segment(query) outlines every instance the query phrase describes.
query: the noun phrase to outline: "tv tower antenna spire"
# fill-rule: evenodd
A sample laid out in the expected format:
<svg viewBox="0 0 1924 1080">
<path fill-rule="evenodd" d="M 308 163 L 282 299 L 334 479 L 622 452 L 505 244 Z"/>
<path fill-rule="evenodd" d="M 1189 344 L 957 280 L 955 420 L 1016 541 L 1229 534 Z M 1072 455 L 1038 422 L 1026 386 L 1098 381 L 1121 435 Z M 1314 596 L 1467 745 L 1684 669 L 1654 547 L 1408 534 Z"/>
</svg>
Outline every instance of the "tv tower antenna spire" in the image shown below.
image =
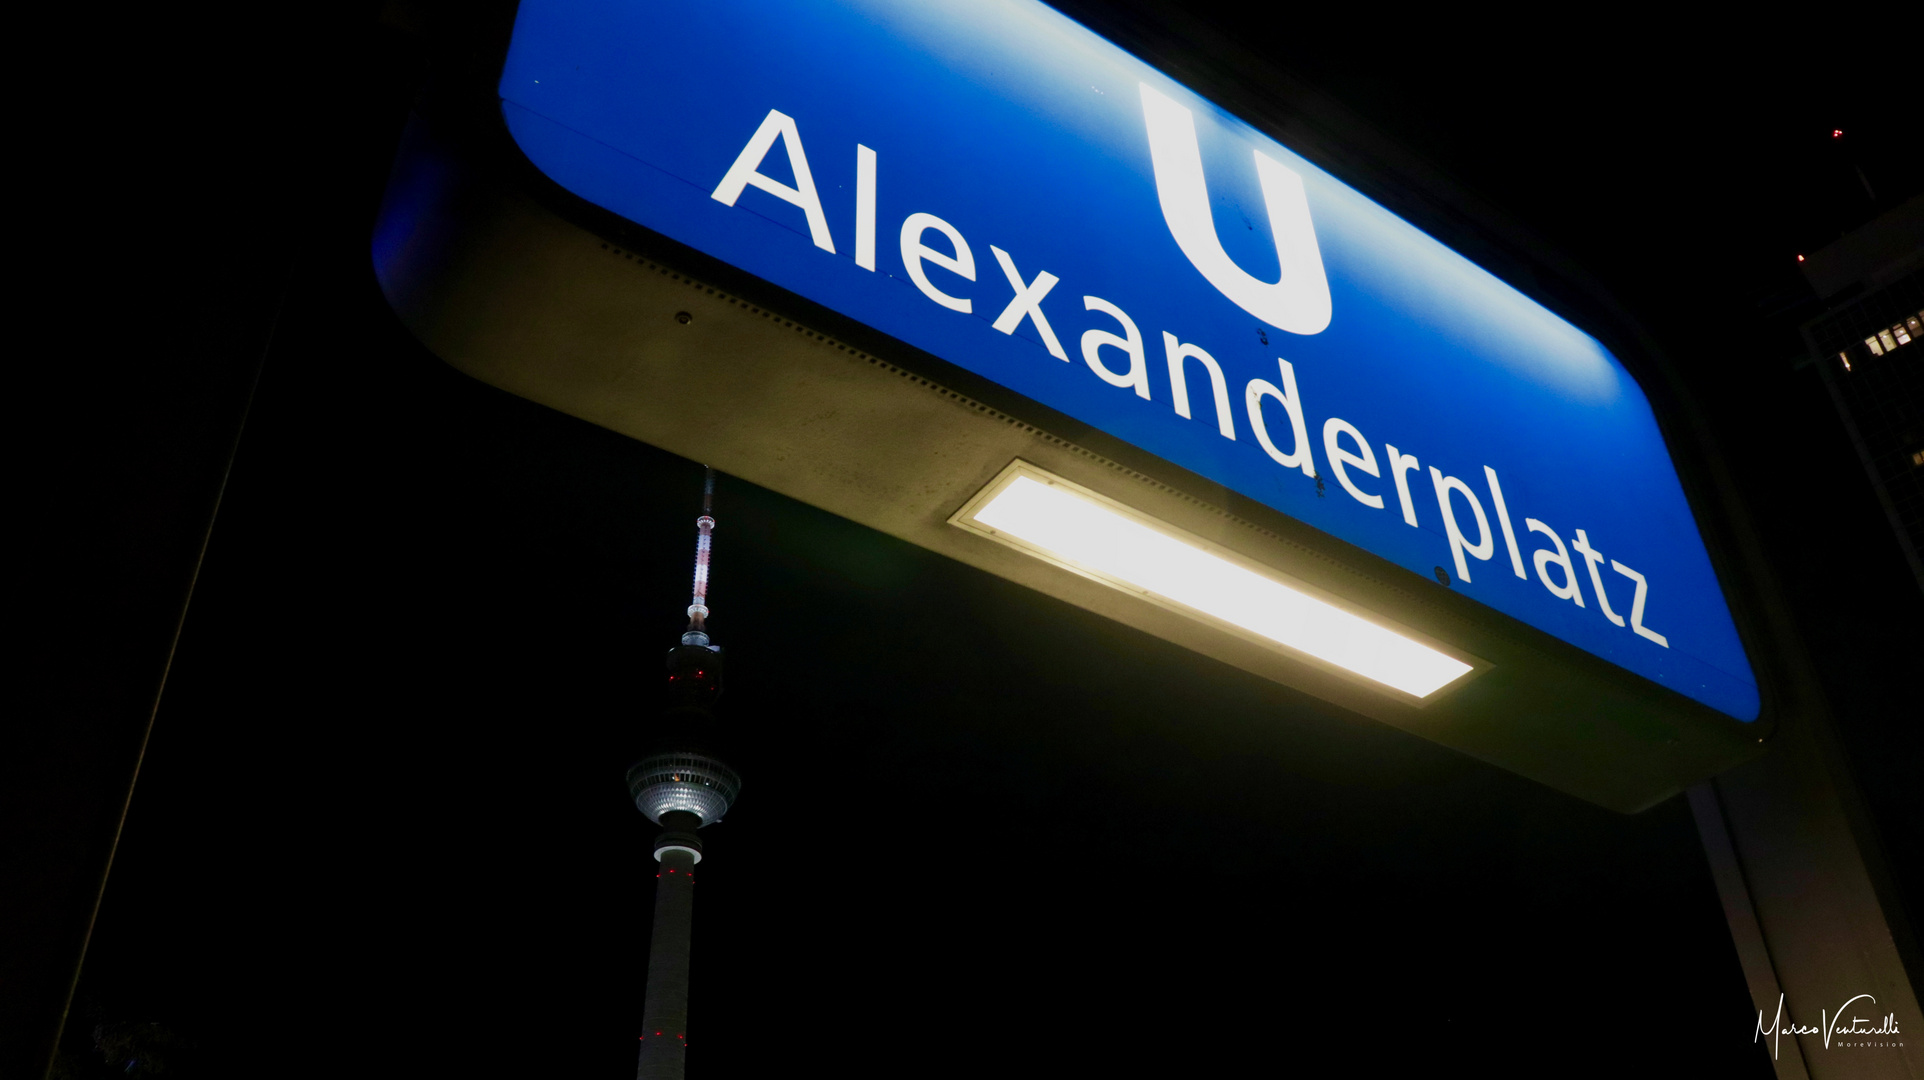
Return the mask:
<svg viewBox="0 0 1924 1080">
<path fill-rule="evenodd" d="M 710 611 L 706 603 L 709 580 L 713 530 L 716 523 L 712 513 L 715 472 L 709 467 L 705 473 L 701 516 L 696 521 L 698 531 L 692 600 L 688 609 L 689 623 L 688 631 L 683 635 L 683 644 L 708 645 L 705 622 Z M 701 641 L 690 641 L 691 636 L 700 635 Z"/>
<path fill-rule="evenodd" d="M 638 810 L 662 827 L 652 851 L 659 864 L 637 1075 L 638 1080 L 681 1080 L 685 1071 L 694 870 L 704 851 L 696 830 L 719 821 L 738 795 L 742 780 L 720 753 L 726 730 L 716 719 L 712 708 L 721 691 L 721 654 L 707 632 L 709 571 L 712 545 L 714 470 L 706 470 L 701 515 L 696 519 L 697 541 L 692 603 L 687 610 L 689 625 L 667 657 L 667 701 L 650 754 L 628 770 L 627 781 Z"/>
</svg>

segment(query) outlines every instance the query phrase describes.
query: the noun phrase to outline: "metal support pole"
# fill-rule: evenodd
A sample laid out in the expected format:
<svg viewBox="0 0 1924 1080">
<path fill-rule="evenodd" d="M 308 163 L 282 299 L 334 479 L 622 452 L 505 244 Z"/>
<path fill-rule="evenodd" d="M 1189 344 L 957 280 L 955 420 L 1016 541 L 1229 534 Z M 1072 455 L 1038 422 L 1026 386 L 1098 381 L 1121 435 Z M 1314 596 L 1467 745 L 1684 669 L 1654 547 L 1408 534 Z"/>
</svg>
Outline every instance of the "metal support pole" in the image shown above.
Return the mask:
<svg viewBox="0 0 1924 1080">
<path fill-rule="evenodd" d="M 1868 856 L 1851 824 L 1845 789 L 1820 705 L 1809 701 L 1802 709 L 1787 710 L 1771 753 L 1691 789 L 1691 804 L 1759 1017 L 1760 1031 L 1794 1021 L 1803 1033 L 1752 1040 L 1769 1043 L 1779 1080 L 1915 1080 L 1924 1075 L 1924 1046 L 1916 1036 L 1920 1008 L 1893 934 L 1891 919 L 1903 913 L 1885 909 Z M 1887 1013 L 1896 1019 L 1898 1037 L 1873 1040 L 1891 1045 L 1863 1046 L 1864 1039 L 1826 1035 L 1822 1025 L 1837 1022 L 1858 995 L 1869 995 L 1849 1011 L 1876 1026 Z M 1792 686 L 1812 687 L 1808 676 Z"/>
</svg>

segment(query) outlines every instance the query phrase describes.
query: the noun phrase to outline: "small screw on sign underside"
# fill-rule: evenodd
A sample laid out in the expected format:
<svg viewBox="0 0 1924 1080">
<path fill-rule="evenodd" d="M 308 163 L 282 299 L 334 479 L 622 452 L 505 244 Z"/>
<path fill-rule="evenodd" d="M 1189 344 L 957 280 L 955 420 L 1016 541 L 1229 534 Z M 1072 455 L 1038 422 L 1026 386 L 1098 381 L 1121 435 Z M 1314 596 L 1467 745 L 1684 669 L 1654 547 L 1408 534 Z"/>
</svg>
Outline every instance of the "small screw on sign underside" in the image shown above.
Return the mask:
<svg viewBox="0 0 1924 1080">
<path fill-rule="evenodd" d="M 686 311 L 679 311 L 674 317 L 679 324 L 686 325 L 691 323 L 693 318 L 692 314 Z"/>
<path fill-rule="evenodd" d="M 1442 585 L 1447 586 L 1451 584 L 1450 574 L 1443 566 L 1435 566 L 1434 571 L 1435 577 Z"/>
</svg>

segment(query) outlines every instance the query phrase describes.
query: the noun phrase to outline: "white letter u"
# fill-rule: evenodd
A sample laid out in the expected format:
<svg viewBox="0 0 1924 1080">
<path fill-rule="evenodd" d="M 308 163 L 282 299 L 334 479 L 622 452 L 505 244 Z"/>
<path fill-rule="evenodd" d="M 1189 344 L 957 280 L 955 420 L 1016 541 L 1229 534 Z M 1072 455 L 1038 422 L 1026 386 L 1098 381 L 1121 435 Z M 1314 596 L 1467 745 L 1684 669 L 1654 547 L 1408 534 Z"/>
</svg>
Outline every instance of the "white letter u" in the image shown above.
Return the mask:
<svg viewBox="0 0 1924 1080">
<path fill-rule="evenodd" d="M 1244 310 L 1276 328 L 1303 336 L 1322 332 L 1331 322 L 1331 298 L 1302 182 L 1299 174 L 1255 150 L 1254 160 L 1281 269 L 1278 282 L 1261 282 L 1238 267 L 1225 251 L 1215 228 L 1191 111 L 1144 83 L 1140 89 L 1161 210 L 1173 237 L 1189 260 L 1221 293 Z"/>
</svg>

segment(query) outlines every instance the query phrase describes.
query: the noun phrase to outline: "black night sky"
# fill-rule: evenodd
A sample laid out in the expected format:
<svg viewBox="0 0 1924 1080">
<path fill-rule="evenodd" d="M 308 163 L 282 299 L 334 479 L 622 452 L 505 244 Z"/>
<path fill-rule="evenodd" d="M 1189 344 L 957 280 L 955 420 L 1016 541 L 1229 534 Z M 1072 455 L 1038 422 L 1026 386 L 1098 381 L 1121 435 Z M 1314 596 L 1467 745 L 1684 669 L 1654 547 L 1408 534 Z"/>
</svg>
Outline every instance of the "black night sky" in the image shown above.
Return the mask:
<svg viewBox="0 0 1924 1080">
<path fill-rule="evenodd" d="M 121 282 L 98 359 L 43 419 L 48 552 L 29 592 L 51 612 L 29 658 L 51 677 L 41 708 L 80 715 L 129 690 L 76 656 L 156 647 L 223 443 L 219 418 L 266 347 L 257 391 L 172 666 L 63 1047 L 64 1076 L 625 1076 L 632 1071 L 655 868 L 622 772 L 644 746 L 663 654 L 683 625 L 702 467 L 467 379 L 416 345 L 386 308 L 368 268 L 367 233 L 407 105 L 434 69 L 431 13 L 319 7 L 250 13 L 150 12 L 122 44 L 161 95 L 127 97 L 106 130 L 154 170 L 138 243 L 175 256 Z M 722 711 L 740 727 L 742 800 L 705 838 L 695 923 L 690 1075 L 1386 1074 L 1453 1063 L 1476 1075 L 1768 1076 L 1741 970 L 1687 805 L 1679 798 L 1630 818 L 1601 809 L 727 476 L 717 489 L 712 631 L 729 659 Z M 1891 30 L 1867 8 L 1749 42 L 1711 25 L 1473 26 L 1445 16 L 1300 25 L 1232 5 L 1187 4 L 1187 17 L 1265 53 L 1599 280 L 1652 331 L 1705 413 L 1823 675 L 1858 784 L 1892 865 L 1921 865 L 1915 659 L 1924 653 L 1924 604 L 1815 372 L 1795 369 L 1798 322 L 1821 312 L 1794 260 L 1924 188 L 1914 85 L 1866 56 Z M 1144 0 L 1115 14 L 1152 26 L 1159 6 Z M 194 62 L 154 62 L 139 35 Z M 100 811 L 75 787 L 74 821 Z"/>
</svg>

